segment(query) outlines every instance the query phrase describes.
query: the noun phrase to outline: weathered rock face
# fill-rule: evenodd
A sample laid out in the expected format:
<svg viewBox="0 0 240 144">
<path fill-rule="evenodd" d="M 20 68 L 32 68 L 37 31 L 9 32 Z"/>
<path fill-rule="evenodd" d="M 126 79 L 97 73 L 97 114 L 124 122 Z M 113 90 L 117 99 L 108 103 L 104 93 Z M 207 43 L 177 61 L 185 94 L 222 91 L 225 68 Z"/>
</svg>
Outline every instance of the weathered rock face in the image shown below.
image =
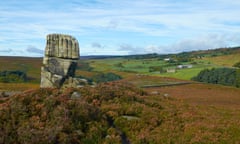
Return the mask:
<svg viewBox="0 0 240 144">
<path fill-rule="evenodd" d="M 48 35 L 47 36 L 47 41 L 45 51 L 45 56 L 43 60 L 43 65 L 41 71 L 41 83 L 40 87 L 58 87 L 56 88 L 65 87 L 74 87 L 78 85 L 78 82 L 76 78 L 74 78 L 78 60 L 79 58 L 79 45 L 77 40 L 73 37 L 69 35 L 55 34 L 50 34 Z"/>
<path fill-rule="evenodd" d="M 73 59 L 78 60 L 79 58 L 79 45 L 77 40 L 73 37 L 69 35 L 57 34 L 51 34 L 47 35 L 47 41 L 45 53 L 45 56 L 52 57 L 56 57 L 66 59 Z"/>
</svg>

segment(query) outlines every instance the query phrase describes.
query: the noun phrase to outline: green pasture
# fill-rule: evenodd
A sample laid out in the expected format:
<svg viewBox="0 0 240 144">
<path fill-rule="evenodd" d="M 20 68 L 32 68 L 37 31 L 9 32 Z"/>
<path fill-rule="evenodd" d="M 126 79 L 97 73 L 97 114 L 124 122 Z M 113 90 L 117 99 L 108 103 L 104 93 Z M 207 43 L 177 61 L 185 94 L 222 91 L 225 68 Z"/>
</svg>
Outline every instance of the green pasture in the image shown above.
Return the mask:
<svg viewBox="0 0 240 144">
<path fill-rule="evenodd" d="M 175 73 L 168 73 L 158 74 L 154 74 L 155 76 L 157 75 L 161 76 L 168 77 L 176 78 L 186 80 L 190 80 L 192 77 L 197 76 L 198 73 L 202 70 L 208 67 L 201 66 L 203 67 L 190 68 L 177 70 Z"/>
<path fill-rule="evenodd" d="M 217 67 L 217 65 L 213 65 L 208 61 L 200 60 L 202 61 L 196 60 L 195 62 L 197 63 L 193 64 L 193 68 L 177 69 L 175 73 L 162 73 L 155 71 L 157 72 L 149 72 L 149 67 L 153 66 L 157 66 L 162 67 L 165 69 L 172 69 L 176 67 L 177 66 L 168 66 L 168 63 L 162 60 L 156 59 L 134 59 L 116 58 L 112 58 L 110 59 L 90 60 L 86 61 L 90 64 L 90 66 L 94 68 L 94 71 L 108 72 L 109 71 L 117 71 L 133 73 L 142 74 L 152 75 L 156 76 L 160 76 L 176 78 L 185 80 L 189 80 L 193 77 L 197 75 L 201 70 L 208 68 Z M 191 64 L 189 63 L 182 63 L 185 64 Z"/>
<path fill-rule="evenodd" d="M 157 59 L 137 59 L 139 60 L 133 59 L 116 58 L 112 59 L 114 58 L 110 59 L 93 60 L 89 60 L 88 62 L 90 65 L 90 66 L 94 68 L 94 71 L 101 71 L 103 72 L 112 70 L 119 71 L 127 72 L 142 73 L 149 73 L 149 67 L 152 66 L 161 66 L 165 64 L 165 62 L 164 61 L 160 61 Z"/>
</svg>

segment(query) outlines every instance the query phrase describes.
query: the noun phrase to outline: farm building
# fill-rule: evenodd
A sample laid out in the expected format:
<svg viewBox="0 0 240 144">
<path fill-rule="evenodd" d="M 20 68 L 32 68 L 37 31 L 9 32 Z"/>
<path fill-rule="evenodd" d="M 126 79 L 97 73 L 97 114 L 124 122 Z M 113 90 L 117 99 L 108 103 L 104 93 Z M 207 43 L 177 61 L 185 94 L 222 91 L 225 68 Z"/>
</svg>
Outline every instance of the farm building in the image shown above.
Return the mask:
<svg viewBox="0 0 240 144">
<path fill-rule="evenodd" d="M 194 66 L 190 65 L 178 65 L 177 67 L 178 69 L 191 68 Z"/>
</svg>

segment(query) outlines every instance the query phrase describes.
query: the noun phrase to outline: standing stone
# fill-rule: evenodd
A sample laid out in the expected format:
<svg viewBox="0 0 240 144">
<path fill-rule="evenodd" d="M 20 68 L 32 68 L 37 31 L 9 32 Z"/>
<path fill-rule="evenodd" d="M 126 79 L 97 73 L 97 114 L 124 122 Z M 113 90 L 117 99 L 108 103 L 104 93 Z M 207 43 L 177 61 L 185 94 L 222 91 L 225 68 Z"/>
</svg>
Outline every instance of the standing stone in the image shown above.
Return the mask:
<svg viewBox="0 0 240 144">
<path fill-rule="evenodd" d="M 57 34 L 49 34 L 48 36 L 47 34 L 47 39 L 45 51 L 45 56 L 43 59 L 43 65 L 41 69 L 41 83 L 40 87 L 44 88 L 47 87 L 54 87 L 58 88 L 65 87 L 76 87 L 78 84 L 76 78 L 74 78 L 78 60 L 79 58 L 79 45 L 77 40 L 73 37 L 69 35 Z"/>
</svg>

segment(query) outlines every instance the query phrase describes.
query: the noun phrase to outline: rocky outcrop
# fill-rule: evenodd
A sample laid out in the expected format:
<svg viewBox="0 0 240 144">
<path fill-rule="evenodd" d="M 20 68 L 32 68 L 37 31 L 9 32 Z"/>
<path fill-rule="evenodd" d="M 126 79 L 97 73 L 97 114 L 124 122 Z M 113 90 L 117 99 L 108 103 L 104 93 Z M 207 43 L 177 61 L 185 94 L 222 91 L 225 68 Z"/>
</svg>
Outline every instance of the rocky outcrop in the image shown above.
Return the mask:
<svg viewBox="0 0 240 144">
<path fill-rule="evenodd" d="M 65 59 L 78 60 L 79 58 L 79 45 L 77 40 L 73 37 L 69 35 L 57 34 L 50 34 L 48 35 L 47 36 L 47 42 L 45 52 L 45 56 L 48 57 L 55 57 Z"/>
<path fill-rule="evenodd" d="M 78 60 L 79 58 L 79 45 L 77 40 L 73 37 L 69 35 L 57 34 L 51 34 L 47 35 L 47 41 L 45 51 L 45 56 L 43 59 L 43 65 L 41 69 L 41 83 L 40 87 L 44 88 L 45 87 L 55 87 L 59 88 L 64 87 L 75 87 L 80 83 L 78 79 L 74 78 Z"/>
</svg>

